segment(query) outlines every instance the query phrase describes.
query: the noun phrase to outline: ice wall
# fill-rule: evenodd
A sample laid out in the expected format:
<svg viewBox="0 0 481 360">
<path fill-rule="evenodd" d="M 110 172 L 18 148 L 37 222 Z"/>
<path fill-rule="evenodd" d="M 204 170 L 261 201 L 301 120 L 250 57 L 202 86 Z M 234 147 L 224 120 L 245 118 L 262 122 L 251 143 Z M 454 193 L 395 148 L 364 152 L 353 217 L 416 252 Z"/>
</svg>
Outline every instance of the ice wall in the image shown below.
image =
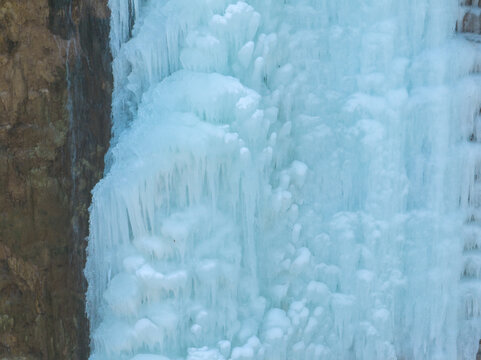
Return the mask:
<svg viewBox="0 0 481 360">
<path fill-rule="evenodd" d="M 456 0 L 252 0 L 244 2 L 221 0 L 111 0 L 112 19 L 111 44 L 114 60 L 115 87 L 113 104 L 114 132 L 109 157 L 110 170 L 94 190 L 86 271 L 89 286 L 87 295 L 93 360 L 186 360 L 439 359 L 473 359 L 481 332 L 479 231 L 477 207 L 480 148 L 471 134 L 477 135 L 480 103 L 479 78 L 475 76 L 477 47 L 453 32 L 462 10 Z"/>
</svg>

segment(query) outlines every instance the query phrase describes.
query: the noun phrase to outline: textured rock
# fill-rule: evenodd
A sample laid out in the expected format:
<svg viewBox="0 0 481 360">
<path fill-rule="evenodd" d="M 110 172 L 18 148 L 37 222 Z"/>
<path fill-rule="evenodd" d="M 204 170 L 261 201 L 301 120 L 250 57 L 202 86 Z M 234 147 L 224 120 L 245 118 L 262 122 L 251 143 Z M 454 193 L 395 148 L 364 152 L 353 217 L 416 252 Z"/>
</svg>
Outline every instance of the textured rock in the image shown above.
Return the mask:
<svg viewBox="0 0 481 360">
<path fill-rule="evenodd" d="M 103 159 L 110 133 L 110 97 L 112 84 L 108 48 L 108 13 L 105 0 L 92 1 L 88 0 L 0 0 L 0 359 L 86 359 L 88 355 L 88 327 L 84 312 L 84 297 L 85 283 L 82 274 L 90 197 L 90 190 L 100 177 L 103 170 Z"/>
<path fill-rule="evenodd" d="M 481 0 L 460 0 L 460 15 L 461 15 L 456 24 L 456 31 L 462 33 L 481 34 L 481 14 L 479 10 L 481 7 Z"/>
</svg>

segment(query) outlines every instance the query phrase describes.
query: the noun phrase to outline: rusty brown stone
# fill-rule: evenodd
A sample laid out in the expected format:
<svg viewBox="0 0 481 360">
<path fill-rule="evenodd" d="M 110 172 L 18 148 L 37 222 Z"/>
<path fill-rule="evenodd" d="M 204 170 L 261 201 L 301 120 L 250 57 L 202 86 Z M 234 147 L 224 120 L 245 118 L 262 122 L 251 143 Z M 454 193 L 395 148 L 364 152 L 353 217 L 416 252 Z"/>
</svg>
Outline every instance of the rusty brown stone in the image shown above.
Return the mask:
<svg viewBox="0 0 481 360">
<path fill-rule="evenodd" d="M 90 190 L 102 174 L 104 154 L 110 137 L 110 100 L 112 84 L 108 46 L 108 15 L 107 0 L 0 0 L 0 359 L 36 359 L 88 359 L 88 325 L 85 315 L 84 301 L 85 281 L 82 274 L 85 258 L 85 239 L 87 232 Z M 74 111 L 69 114 L 68 103 Z"/>
</svg>

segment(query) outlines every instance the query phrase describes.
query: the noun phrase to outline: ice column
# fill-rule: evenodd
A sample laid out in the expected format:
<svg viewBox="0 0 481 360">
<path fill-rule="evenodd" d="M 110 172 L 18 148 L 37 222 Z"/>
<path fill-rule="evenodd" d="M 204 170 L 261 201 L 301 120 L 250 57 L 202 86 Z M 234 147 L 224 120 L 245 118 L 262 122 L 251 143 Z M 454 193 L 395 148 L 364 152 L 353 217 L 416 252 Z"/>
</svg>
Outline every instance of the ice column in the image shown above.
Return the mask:
<svg viewBox="0 0 481 360">
<path fill-rule="evenodd" d="M 86 275 L 89 283 L 87 298 L 93 360 L 207 360 L 472 359 L 481 333 L 478 239 L 478 121 L 481 96 L 478 77 L 472 75 L 479 58 L 476 45 L 453 32 L 465 8 L 453 0 L 249 0 L 111 0 L 111 46 L 114 57 L 113 133 L 106 175 L 93 191 Z"/>
</svg>

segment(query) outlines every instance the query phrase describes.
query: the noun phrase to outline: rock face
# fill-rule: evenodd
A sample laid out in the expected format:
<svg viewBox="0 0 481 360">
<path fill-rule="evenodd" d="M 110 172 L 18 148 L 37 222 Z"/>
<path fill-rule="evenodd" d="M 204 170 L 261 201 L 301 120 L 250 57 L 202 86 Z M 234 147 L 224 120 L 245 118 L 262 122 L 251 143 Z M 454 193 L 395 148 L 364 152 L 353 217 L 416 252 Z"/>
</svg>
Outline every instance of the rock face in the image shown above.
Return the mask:
<svg viewBox="0 0 481 360">
<path fill-rule="evenodd" d="M 481 34 L 481 14 L 479 10 L 481 7 L 481 0 L 460 0 L 461 9 L 460 14 L 461 16 L 458 20 L 456 26 L 457 31 L 462 33 Z"/>
<path fill-rule="evenodd" d="M 91 189 L 101 176 L 103 169 L 103 158 L 110 138 L 111 62 L 108 43 L 109 17 L 106 0 L 0 0 L 0 359 L 86 359 L 88 355 L 88 326 L 84 309 L 85 281 L 82 274 L 85 258 L 85 238 L 88 232 L 88 210 Z"/>
</svg>

